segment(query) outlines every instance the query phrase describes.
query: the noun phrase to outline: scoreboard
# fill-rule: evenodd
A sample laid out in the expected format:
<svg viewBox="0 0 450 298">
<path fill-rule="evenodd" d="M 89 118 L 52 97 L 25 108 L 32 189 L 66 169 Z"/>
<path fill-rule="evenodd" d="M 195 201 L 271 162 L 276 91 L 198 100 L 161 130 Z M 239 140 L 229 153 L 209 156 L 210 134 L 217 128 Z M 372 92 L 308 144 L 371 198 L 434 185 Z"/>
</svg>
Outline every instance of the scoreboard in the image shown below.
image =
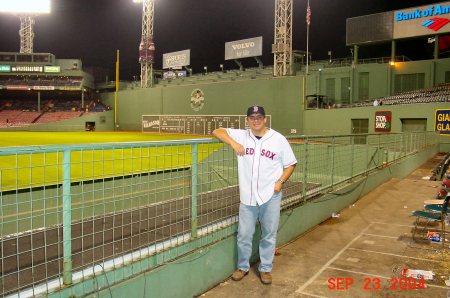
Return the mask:
<svg viewBox="0 0 450 298">
<path fill-rule="evenodd" d="M 246 124 L 246 115 L 142 115 L 142 132 L 170 133 L 187 134 L 210 135 L 214 129 L 221 127 L 228 128 L 244 129 L 248 127 Z M 267 127 L 271 127 L 271 115 L 266 115 L 267 121 Z"/>
</svg>

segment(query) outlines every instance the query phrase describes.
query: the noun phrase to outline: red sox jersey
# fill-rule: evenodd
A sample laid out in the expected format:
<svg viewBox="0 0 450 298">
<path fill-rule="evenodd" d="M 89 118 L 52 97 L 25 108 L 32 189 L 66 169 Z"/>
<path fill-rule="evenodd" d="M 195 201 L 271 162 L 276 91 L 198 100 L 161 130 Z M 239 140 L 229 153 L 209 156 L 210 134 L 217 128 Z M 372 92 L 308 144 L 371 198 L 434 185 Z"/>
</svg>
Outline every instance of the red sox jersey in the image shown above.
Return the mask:
<svg viewBox="0 0 450 298">
<path fill-rule="evenodd" d="M 227 132 L 231 138 L 243 146 L 245 151 L 244 156 L 238 156 L 238 170 L 240 194 L 240 200 L 242 204 L 253 206 L 261 205 L 267 202 L 273 196 L 275 183 L 282 176 L 283 169 L 298 163 L 290 145 L 285 137 L 272 129 L 269 129 L 263 137 L 258 140 L 253 134 L 250 129 L 245 130 L 228 128 Z"/>
</svg>

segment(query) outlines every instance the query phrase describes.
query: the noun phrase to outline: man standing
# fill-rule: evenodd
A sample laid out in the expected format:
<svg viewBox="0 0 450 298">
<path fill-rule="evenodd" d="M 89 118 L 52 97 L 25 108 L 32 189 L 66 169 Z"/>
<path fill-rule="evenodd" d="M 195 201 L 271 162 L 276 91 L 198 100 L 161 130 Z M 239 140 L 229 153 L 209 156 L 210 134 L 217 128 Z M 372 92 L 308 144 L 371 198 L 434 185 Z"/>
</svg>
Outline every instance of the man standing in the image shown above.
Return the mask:
<svg viewBox="0 0 450 298">
<path fill-rule="evenodd" d="M 260 106 L 250 106 L 247 111 L 247 121 L 250 129 L 245 130 L 241 129 L 219 128 L 213 131 L 213 135 L 225 143 L 229 144 L 236 153 L 238 160 L 238 169 L 240 196 L 239 221 L 237 241 L 238 253 L 237 269 L 232 276 L 233 280 L 238 281 L 248 274 L 250 267 L 250 259 L 252 251 L 252 241 L 257 220 L 260 222 L 262 233 L 259 248 L 260 261 L 259 270 L 261 282 L 269 285 L 272 281 L 271 272 L 276 242 L 276 238 L 280 214 L 280 207 L 282 195 L 282 187 L 294 171 L 297 160 L 286 138 L 272 129 L 267 128 L 264 108 Z"/>
</svg>

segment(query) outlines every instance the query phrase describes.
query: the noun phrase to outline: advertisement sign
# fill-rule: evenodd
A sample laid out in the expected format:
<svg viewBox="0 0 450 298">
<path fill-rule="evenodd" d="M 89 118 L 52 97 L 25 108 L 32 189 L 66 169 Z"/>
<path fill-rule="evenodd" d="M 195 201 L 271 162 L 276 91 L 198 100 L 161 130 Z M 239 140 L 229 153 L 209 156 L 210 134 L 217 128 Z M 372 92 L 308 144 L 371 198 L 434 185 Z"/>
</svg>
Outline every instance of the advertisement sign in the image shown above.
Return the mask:
<svg viewBox="0 0 450 298">
<path fill-rule="evenodd" d="M 17 66 L 11 66 L 11 72 L 43 72 L 43 66 L 38 66 L 22 65 L 24 66 L 21 65 Z"/>
<path fill-rule="evenodd" d="M 35 90 L 55 90 L 55 87 L 53 86 L 33 86 L 32 89 Z"/>
<path fill-rule="evenodd" d="M 237 59 L 260 56 L 262 55 L 262 36 L 258 37 L 241 40 L 228 42 L 225 43 L 225 60 Z"/>
<path fill-rule="evenodd" d="M 182 66 L 186 66 L 190 64 L 190 50 L 185 50 L 181 51 L 163 54 L 163 69 L 174 68 L 172 69 L 181 68 Z"/>
<path fill-rule="evenodd" d="M 44 72 L 47 73 L 59 73 L 60 71 L 60 66 L 44 66 Z"/>
<path fill-rule="evenodd" d="M 435 131 L 439 132 L 442 135 L 446 135 L 450 136 L 450 109 L 437 109 L 435 115 Z"/>
<path fill-rule="evenodd" d="M 450 32 L 450 2 L 444 2 L 442 3 L 432 4 L 425 6 L 418 7 L 400 10 L 394 12 L 394 32 L 393 37 L 396 39 L 420 36 L 433 35 Z"/>
<path fill-rule="evenodd" d="M 9 65 L 0 65 L 0 72 L 11 72 L 11 66 Z"/>
<path fill-rule="evenodd" d="M 6 88 L 8 90 L 29 90 L 30 88 L 28 86 L 22 85 L 7 85 Z"/>
<path fill-rule="evenodd" d="M 391 111 L 379 111 L 375 112 L 375 132 L 383 132 L 383 133 L 391 131 L 392 113 Z"/>
<path fill-rule="evenodd" d="M 163 72 L 163 79 L 173 79 L 178 77 L 178 78 L 182 77 L 186 77 L 187 76 L 187 72 L 184 70 L 180 70 L 176 71 L 169 71 Z"/>
</svg>

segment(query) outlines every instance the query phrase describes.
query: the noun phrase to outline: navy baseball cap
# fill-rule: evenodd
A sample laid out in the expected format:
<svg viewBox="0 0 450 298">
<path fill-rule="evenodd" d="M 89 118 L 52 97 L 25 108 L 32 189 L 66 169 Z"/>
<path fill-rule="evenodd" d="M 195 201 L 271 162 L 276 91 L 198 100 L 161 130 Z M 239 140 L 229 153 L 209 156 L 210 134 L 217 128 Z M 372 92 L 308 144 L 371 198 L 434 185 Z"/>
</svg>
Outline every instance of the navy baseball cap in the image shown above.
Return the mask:
<svg viewBox="0 0 450 298">
<path fill-rule="evenodd" d="M 264 116 L 265 116 L 265 111 L 263 107 L 261 106 L 252 106 L 247 109 L 247 116 L 249 116 L 253 114 L 260 114 Z"/>
</svg>

